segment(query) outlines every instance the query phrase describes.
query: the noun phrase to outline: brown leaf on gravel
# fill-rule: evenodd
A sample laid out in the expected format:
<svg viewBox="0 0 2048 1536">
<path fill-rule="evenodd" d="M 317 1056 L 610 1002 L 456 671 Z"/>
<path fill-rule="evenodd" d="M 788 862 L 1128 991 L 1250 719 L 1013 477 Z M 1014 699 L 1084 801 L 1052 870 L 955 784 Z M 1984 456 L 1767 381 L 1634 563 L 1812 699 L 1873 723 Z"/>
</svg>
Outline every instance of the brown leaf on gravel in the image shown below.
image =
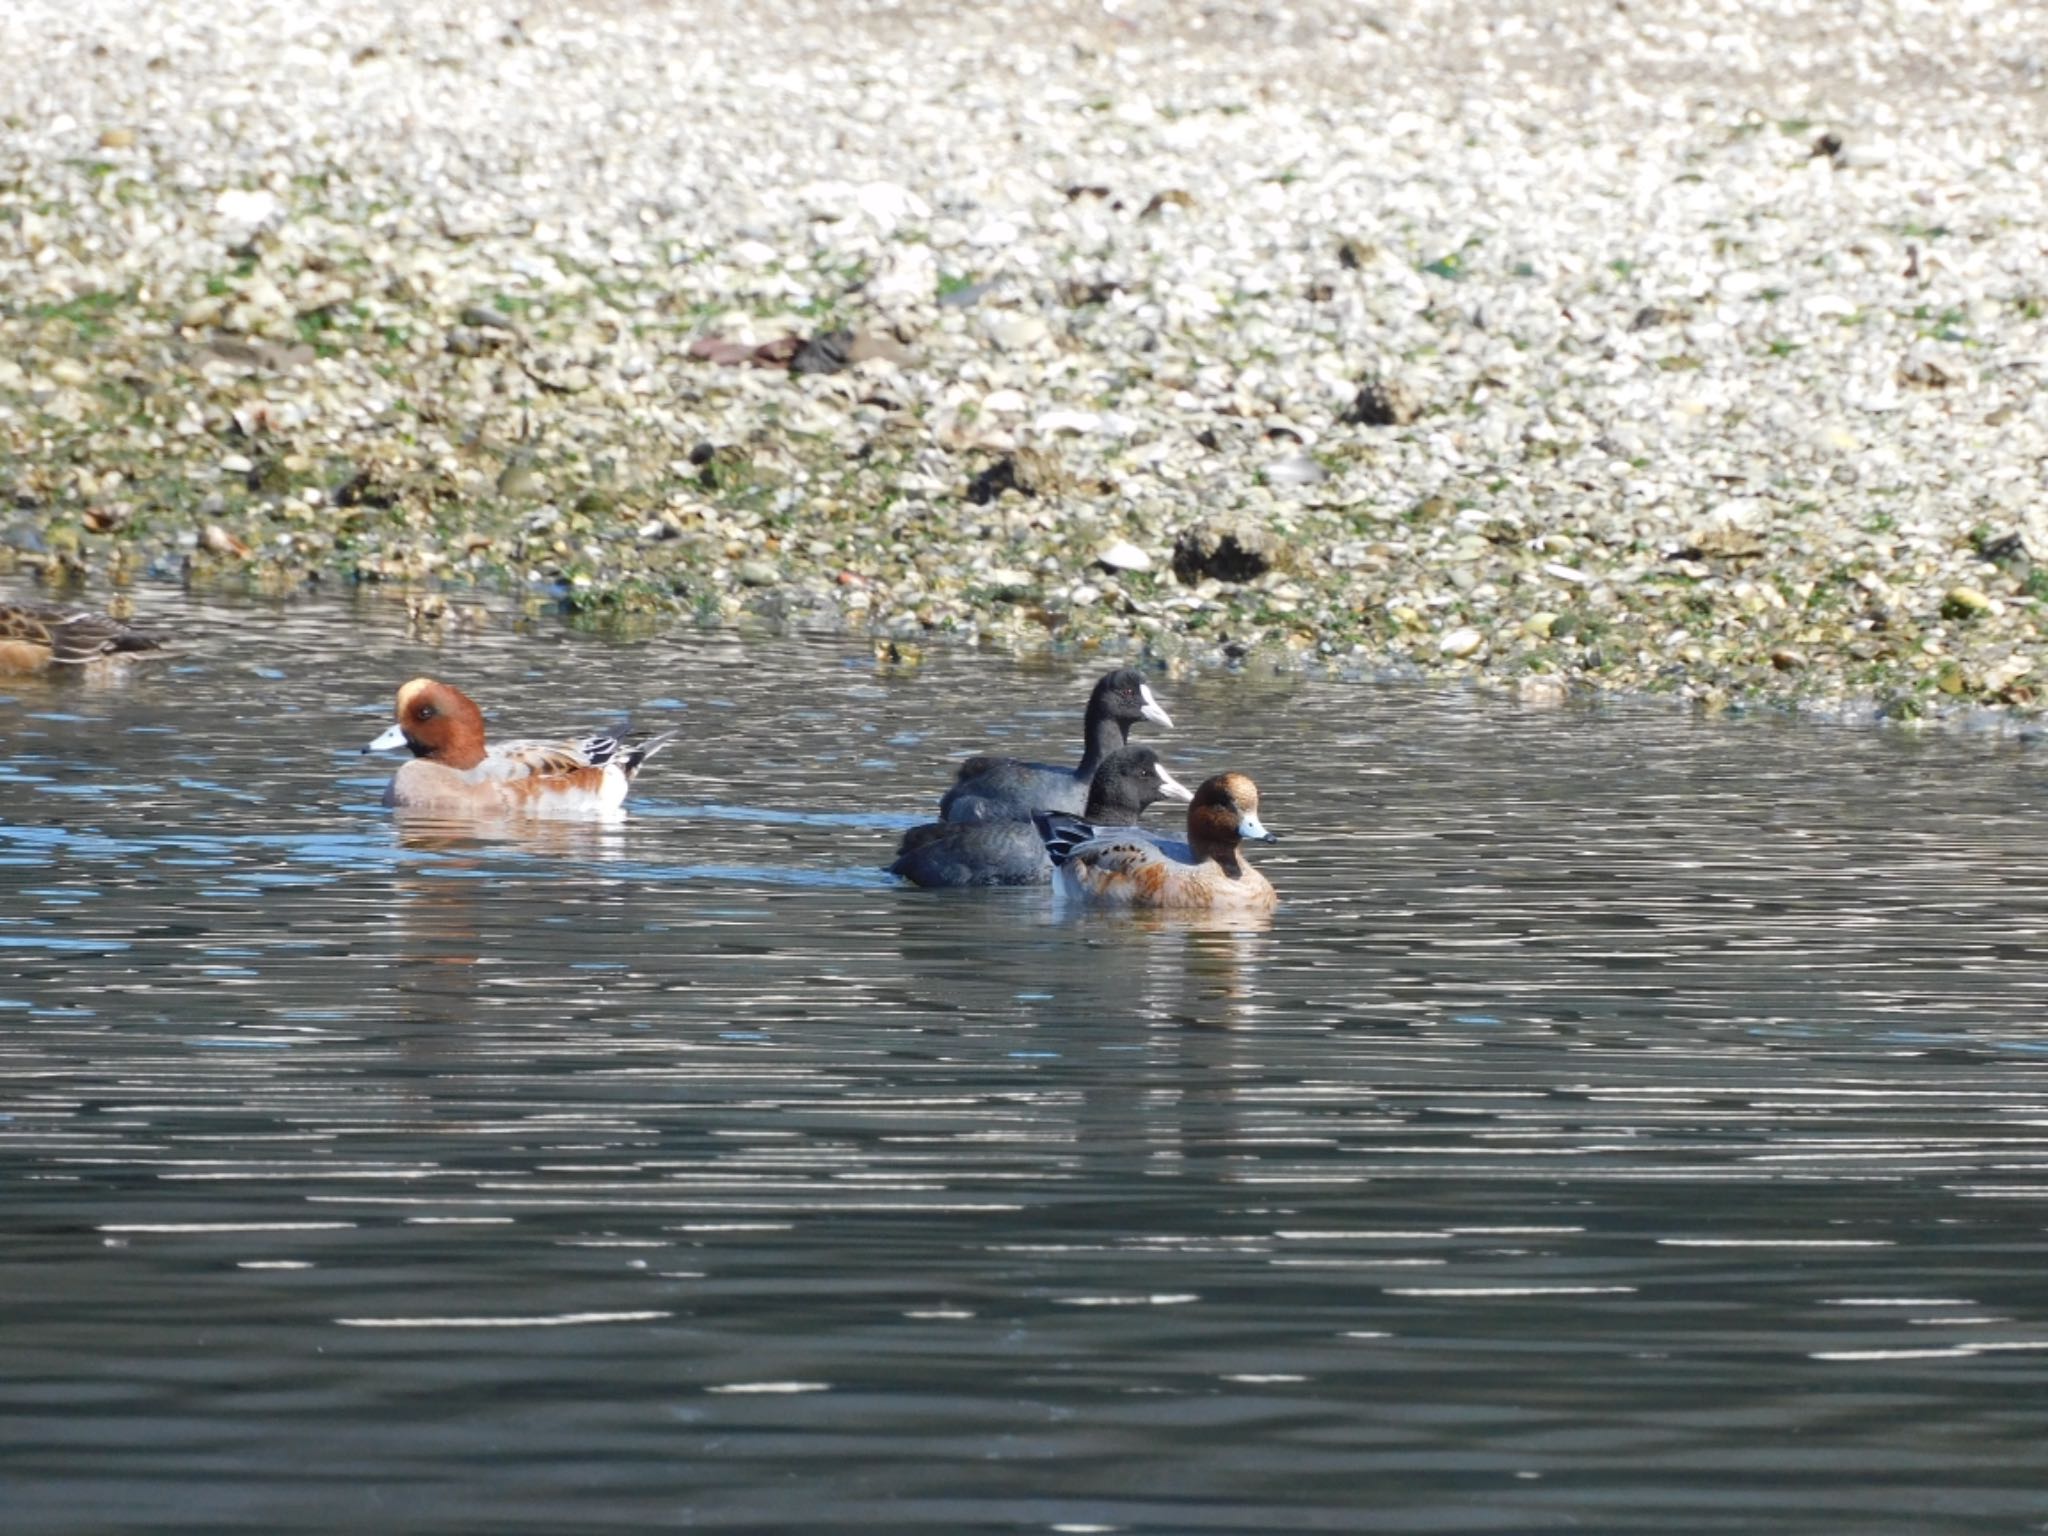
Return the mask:
<svg viewBox="0 0 2048 1536">
<path fill-rule="evenodd" d="M 1175 188 L 1162 191 L 1152 196 L 1138 215 L 1141 220 L 1156 217 L 1167 207 L 1192 208 L 1197 201 L 1192 194 L 1182 189 Z"/>
<path fill-rule="evenodd" d="M 258 340 L 247 340 L 226 335 L 214 335 L 203 344 L 204 359 L 251 371 L 287 372 L 315 361 L 317 356 L 314 347 L 302 344 L 282 344 Z"/>
<path fill-rule="evenodd" d="M 847 349 L 847 358 L 850 365 L 872 360 L 883 360 L 902 367 L 913 361 L 913 353 L 899 341 L 887 335 L 863 332 L 854 335 Z"/>
<path fill-rule="evenodd" d="M 1957 378 L 1932 360 L 1923 358 L 1910 361 L 1900 367 L 1896 375 L 1898 382 L 1909 386 L 1932 389 L 1945 388 L 1957 382 Z"/>
<path fill-rule="evenodd" d="M 1695 560 L 1713 559 L 1740 561 L 1758 558 L 1764 553 L 1763 543 L 1755 536 L 1736 527 L 1709 527 L 1695 533 L 1682 546 L 1668 552 L 1666 558 L 1674 560 Z"/>
<path fill-rule="evenodd" d="M 705 336 L 691 340 L 685 354 L 695 360 L 711 362 L 723 366 L 753 366 L 767 368 L 786 368 L 804 343 L 802 338 L 792 334 L 764 343 L 754 344 L 716 336 Z"/>
<path fill-rule="evenodd" d="M 201 545 L 211 553 L 239 559 L 249 559 L 251 552 L 249 546 L 216 523 L 209 523 L 204 527 L 201 537 Z"/>
</svg>

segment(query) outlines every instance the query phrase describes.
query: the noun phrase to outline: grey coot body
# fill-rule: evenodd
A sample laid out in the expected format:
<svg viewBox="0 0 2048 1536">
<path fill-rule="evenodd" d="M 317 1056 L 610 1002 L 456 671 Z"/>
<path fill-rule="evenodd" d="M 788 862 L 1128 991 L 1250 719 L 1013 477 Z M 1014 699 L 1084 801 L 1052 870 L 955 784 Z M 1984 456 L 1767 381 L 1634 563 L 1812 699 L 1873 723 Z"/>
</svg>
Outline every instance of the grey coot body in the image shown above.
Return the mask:
<svg viewBox="0 0 2048 1536">
<path fill-rule="evenodd" d="M 1079 814 L 1085 809 L 1090 786 L 1103 759 L 1126 744 L 1130 727 L 1146 719 L 1171 729 L 1172 720 L 1135 669 L 1120 669 L 1104 675 L 1094 686 L 1084 718 L 1085 751 L 1075 768 L 990 756 L 976 756 L 961 765 L 955 783 L 940 800 L 940 818 L 949 822 L 999 821 L 1027 818 L 1037 810 Z"/>
<path fill-rule="evenodd" d="M 1036 826 L 1029 820 L 926 823 L 907 832 L 888 871 L 918 885 L 932 888 L 1045 884 L 1052 878 L 1052 864 Z M 1106 757 L 1094 776 L 1086 804 L 1090 823 L 1130 828 L 1147 806 L 1163 798 L 1187 801 L 1192 792 L 1171 776 L 1150 747 L 1124 747 Z"/>
</svg>

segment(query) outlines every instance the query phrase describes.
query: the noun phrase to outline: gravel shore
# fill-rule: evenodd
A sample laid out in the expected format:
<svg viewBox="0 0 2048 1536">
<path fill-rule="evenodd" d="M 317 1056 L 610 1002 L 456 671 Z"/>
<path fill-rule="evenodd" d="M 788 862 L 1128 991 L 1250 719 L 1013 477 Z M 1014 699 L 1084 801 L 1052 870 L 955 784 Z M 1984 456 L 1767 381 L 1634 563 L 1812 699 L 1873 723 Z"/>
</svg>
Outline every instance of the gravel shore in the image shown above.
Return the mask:
<svg viewBox="0 0 2048 1536">
<path fill-rule="evenodd" d="M 599 616 L 845 622 L 900 641 L 929 635 L 1348 669 L 1476 673 L 1540 703 L 1589 685 L 1905 719 L 2036 713 L 2048 690 L 2035 656 L 2048 598 L 2048 36 L 2039 6 L 1947 0 L 1916 7 L 1492 0 L 1189 6 L 1178 0 L 997 5 L 503 0 L 15 0 L 1 11 L 0 380 L 0 578 L 118 584 L 153 574 L 274 593 L 348 579 L 404 586 L 424 624 L 451 621 L 478 587 Z"/>
</svg>

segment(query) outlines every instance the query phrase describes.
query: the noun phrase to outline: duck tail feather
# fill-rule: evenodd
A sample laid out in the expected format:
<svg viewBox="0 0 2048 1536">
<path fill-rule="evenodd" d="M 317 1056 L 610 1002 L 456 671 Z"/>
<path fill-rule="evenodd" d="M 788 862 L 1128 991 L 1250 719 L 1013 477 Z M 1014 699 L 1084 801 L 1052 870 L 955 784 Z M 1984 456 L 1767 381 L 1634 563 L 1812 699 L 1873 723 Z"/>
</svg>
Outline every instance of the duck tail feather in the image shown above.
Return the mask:
<svg viewBox="0 0 2048 1536">
<path fill-rule="evenodd" d="M 1033 822 L 1055 868 L 1063 867 L 1080 845 L 1092 839 L 1096 830 L 1088 823 L 1068 814 L 1042 811 L 1033 813 Z"/>
<path fill-rule="evenodd" d="M 88 612 L 61 615 L 48 626 L 53 662 L 67 665 L 83 665 L 104 656 L 139 653 L 162 649 L 166 643 L 163 636 L 131 627 L 110 617 Z"/>
<path fill-rule="evenodd" d="M 634 744 L 617 759 L 625 773 L 630 776 L 637 772 L 641 765 L 658 752 L 676 740 L 681 734 L 679 730 L 670 730 L 644 739 Z"/>
</svg>

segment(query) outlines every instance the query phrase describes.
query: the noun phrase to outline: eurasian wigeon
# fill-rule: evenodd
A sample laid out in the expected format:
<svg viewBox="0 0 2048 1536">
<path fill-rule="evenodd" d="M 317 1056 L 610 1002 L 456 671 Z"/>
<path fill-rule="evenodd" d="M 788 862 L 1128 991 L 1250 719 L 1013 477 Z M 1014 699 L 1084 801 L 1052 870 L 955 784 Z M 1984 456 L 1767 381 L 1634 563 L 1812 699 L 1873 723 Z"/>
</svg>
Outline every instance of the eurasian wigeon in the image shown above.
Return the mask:
<svg viewBox="0 0 2048 1536">
<path fill-rule="evenodd" d="M 1096 903 L 1136 907 L 1202 910 L 1271 908 L 1278 898 L 1270 882 L 1243 858 L 1241 843 L 1278 841 L 1258 818 L 1258 789 L 1247 775 L 1229 771 L 1206 780 L 1194 794 L 1187 815 L 1187 843 L 1159 842 L 1130 832 L 1094 827 L 1069 816 L 1041 813 L 1033 819 L 1055 869 L 1054 886 L 1062 895 Z"/>
<path fill-rule="evenodd" d="M 1034 824 L 1022 819 L 1005 821 L 933 822 L 913 828 L 904 835 L 889 872 L 924 888 L 1047 884 L 1052 877 L 1052 865 Z M 1188 802 L 1193 793 L 1170 774 L 1150 747 L 1126 746 L 1106 756 L 1093 775 L 1083 816 L 1092 826 L 1133 827 L 1144 809 L 1162 798 Z"/>
<path fill-rule="evenodd" d="M 1170 729 L 1173 722 L 1139 672 L 1124 668 L 1107 674 L 1094 685 L 1084 718 L 1085 752 L 1074 769 L 985 755 L 972 757 L 961 765 L 954 785 L 941 797 L 940 819 L 951 822 L 1020 820 L 1040 810 L 1074 814 L 1084 809 L 1090 785 L 1103 758 L 1126 744 L 1131 725 L 1148 719 Z"/>
<path fill-rule="evenodd" d="M 422 676 L 398 689 L 394 724 L 362 749 L 366 752 L 408 748 L 415 756 L 396 771 L 382 798 L 386 806 L 472 816 L 518 815 L 577 816 L 612 812 L 622 804 L 639 766 L 676 736 L 672 731 L 629 745 L 618 736 L 599 734 L 577 741 L 518 740 L 487 746 L 483 716 L 477 705 L 457 688 Z"/>
<path fill-rule="evenodd" d="M 113 617 L 89 610 L 45 604 L 0 603 L 0 674 L 26 674 L 69 669 L 85 675 L 116 671 L 135 661 L 164 657 L 165 637 L 133 627 Z"/>
</svg>

